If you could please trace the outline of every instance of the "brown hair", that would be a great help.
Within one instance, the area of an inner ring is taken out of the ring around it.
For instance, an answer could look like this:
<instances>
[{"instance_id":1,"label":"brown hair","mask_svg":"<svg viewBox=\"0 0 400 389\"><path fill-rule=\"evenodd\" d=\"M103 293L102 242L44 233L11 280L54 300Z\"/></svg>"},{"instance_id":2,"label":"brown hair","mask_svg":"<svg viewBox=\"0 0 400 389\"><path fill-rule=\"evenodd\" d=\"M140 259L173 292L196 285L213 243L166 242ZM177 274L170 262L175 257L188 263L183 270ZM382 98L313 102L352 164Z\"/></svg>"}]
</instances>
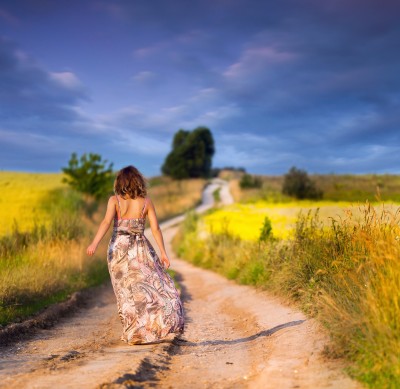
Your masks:
<instances>
[{"instance_id":1,"label":"brown hair","mask_svg":"<svg viewBox=\"0 0 400 389\"><path fill-rule=\"evenodd\" d=\"M147 191L146 182L143 176L138 169L131 165L121 169L117 174L114 184L114 193L123 197L128 196L132 199L139 197L147 197Z\"/></svg>"}]
</instances>

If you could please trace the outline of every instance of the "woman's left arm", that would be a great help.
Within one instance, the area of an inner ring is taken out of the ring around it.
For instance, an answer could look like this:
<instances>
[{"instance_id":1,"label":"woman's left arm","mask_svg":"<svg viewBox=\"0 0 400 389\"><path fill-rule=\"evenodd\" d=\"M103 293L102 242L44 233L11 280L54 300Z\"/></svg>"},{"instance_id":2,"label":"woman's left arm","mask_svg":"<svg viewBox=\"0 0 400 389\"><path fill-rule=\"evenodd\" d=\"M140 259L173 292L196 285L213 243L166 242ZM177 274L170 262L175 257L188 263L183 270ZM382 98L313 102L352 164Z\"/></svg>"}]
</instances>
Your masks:
<instances>
[{"instance_id":1,"label":"woman's left arm","mask_svg":"<svg viewBox=\"0 0 400 389\"><path fill-rule=\"evenodd\" d=\"M111 196L108 202L107 207L106 213L104 218L100 224L99 228L92 242L88 247L86 253L90 256L94 254L96 250L98 245L108 230L116 212L116 201L115 196Z\"/></svg>"}]
</instances>

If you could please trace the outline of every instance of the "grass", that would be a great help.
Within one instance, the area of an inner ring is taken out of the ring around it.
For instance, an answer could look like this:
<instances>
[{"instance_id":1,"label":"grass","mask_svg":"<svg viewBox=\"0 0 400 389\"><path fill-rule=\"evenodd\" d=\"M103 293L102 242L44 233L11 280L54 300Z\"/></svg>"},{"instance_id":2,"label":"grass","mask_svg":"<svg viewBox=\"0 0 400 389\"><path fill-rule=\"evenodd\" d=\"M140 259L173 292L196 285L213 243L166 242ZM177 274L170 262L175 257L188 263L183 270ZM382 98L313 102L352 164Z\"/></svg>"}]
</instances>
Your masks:
<instances>
[{"instance_id":1,"label":"grass","mask_svg":"<svg viewBox=\"0 0 400 389\"><path fill-rule=\"evenodd\" d=\"M220 187L216 189L212 193L215 204L219 204L221 201L221 197L220 193L221 189Z\"/></svg>"},{"instance_id":2,"label":"grass","mask_svg":"<svg viewBox=\"0 0 400 389\"><path fill-rule=\"evenodd\" d=\"M177 180L173 180L167 177L160 176L149 179L149 194L155 206L159 221L163 221L177 215L185 212L197 205L201 202L202 192L206 182L204 179Z\"/></svg>"},{"instance_id":3,"label":"grass","mask_svg":"<svg viewBox=\"0 0 400 389\"><path fill-rule=\"evenodd\" d=\"M236 203L226 207L215 209L207 214L203 219L204 223L204 231L215 234L223 233L227 230L232 234L237 236L243 240L258 240L265 217L269 217L273 226L273 233L275 237L283 239L289 238L293 233L299 212L307 213L310 210L314 210L319 209L320 220L327 226L331 223L332 218L341 218L346 217L346 212L350 209L354 211L356 208L351 202L343 202L325 201L315 202L306 200L298 201L293 200L285 203L270 203L262 200L255 203ZM381 206L377 204L375 206L378 210ZM393 205L389 208L394 208L397 206ZM355 212L360 216L360 212Z\"/></svg>"},{"instance_id":4,"label":"grass","mask_svg":"<svg viewBox=\"0 0 400 389\"><path fill-rule=\"evenodd\" d=\"M309 315L317 317L328 329L332 338L332 343L327 351L332 356L346 357L349 362L349 373L372 388L396 388L400 387L400 293L400 215L399 209L382 207L378 209L368 205L350 208L342 218L332 219L330 225L323 223L317 210L302 214L296 221L294 234L290 240L270 239L265 242L258 242L240 239L226 230L218 234L202 234L200 228L202 219L190 213L172 244L180 256L200 266L214 270L241 283L259 286L296 301Z\"/></svg>"},{"instance_id":5,"label":"grass","mask_svg":"<svg viewBox=\"0 0 400 389\"><path fill-rule=\"evenodd\" d=\"M60 192L68 188L66 184L62 183L62 173L29 173L2 171L0 175L0 186L2 190L2 195L0 199L0 213L2 217L2 222L0 226L0 236L10 234L16 227L21 232L30 232L37 223L48 225L51 221L51 214L49 210ZM160 176L149 179L149 194L155 203L158 216L161 221L186 211L198 204L201 200L202 190L205 184L205 180L200 179L176 181L167 177Z\"/></svg>"},{"instance_id":6,"label":"grass","mask_svg":"<svg viewBox=\"0 0 400 389\"><path fill-rule=\"evenodd\" d=\"M385 201L400 202L400 176L387 174L383 175L368 174L364 175L343 175L330 174L326 175L309 175L316 183L317 187L324 191L323 200L328 201L353 202L373 202L377 201L376 197L378 192L381 200ZM283 182L283 176L259 176L263 183L261 188L241 189L239 185L240 176L236 175L226 176L230 179L230 187L235 201L244 203L262 200L270 202L290 202L291 199L281 194L281 190Z\"/></svg>"},{"instance_id":7,"label":"grass","mask_svg":"<svg viewBox=\"0 0 400 389\"><path fill-rule=\"evenodd\" d=\"M99 204L71 190L61 183L62 174L48 174L0 172L0 181L3 185L2 200L0 208L6 222L0 235L0 325L5 325L11 322L20 321L52 303L65 300L72 292L102 283L109 279L106 257L106 249L111 232L105 237L95 255L89 258L86 254L86 248L97 230L98 224L104 215L106 206L105 201ZM155 202L159 218L163 219L184 211L198 203L201 197L204 180L186 180L178 182L162 177L151 179L149 193Z\"/></svg>"},{"instance_id":8,"label":"grass","mask_svg":"<svg viewBox=\"0 0 400 389\"><path fill-rule=\"evenodd\" d=\"M52 201L45 201L42 208L46 210L49 220L46 224L37 222L30 232L19 230L17 225L11 234L5 235L0 238L0 324L4 325L14 321L19 321L52 303L63 300L72 292L104 282L107 275L107 265L103 258L98 255L90 258L86 256L85 250L88 242L88 232L86 228L90 224L90 220L84 221L86 213L85 204L81 196L67 188L61 188L48 192L43 198Z\"/></svg>"}]
</instances>

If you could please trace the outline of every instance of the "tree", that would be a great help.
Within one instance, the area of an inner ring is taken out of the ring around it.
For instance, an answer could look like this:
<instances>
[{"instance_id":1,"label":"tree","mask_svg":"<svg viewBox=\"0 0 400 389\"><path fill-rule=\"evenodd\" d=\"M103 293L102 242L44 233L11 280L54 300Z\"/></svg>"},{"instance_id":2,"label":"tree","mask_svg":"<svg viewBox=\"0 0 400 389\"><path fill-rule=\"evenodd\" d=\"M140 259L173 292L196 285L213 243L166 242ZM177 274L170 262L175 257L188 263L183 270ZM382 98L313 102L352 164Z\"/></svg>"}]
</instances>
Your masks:
<instances>
[{"instance_id":1,"label":"tree","mask_svg":"<svg viewBox=\"0 0 400 389\"><path fill-rule=\"evenodd\" d=\"M180 130L174 135L172 146L172 151L168 154L162 167L162 173L177 179L203 177L205 178L210 176L212 163L212 157L215 153L214 140L211 131L205 127L199 127L192 131Z\"/></svg>"},{"instance_id":2,"label":"tree","mask_svg":"<svg viewBox=\"0 0 400 389\"><path fill-rule=\"evenodd\" d=\"M67 167L62 168L62 171L68 176L63 178L63 182L68 183L71 187L80 192L94 197L94 198L99 199L109 193L112 186L113 175L112 164L111 162L106 168L107 160L102 161L101 155L91 153L82 155L78 160L77 153L72 153L72 154Z\"/></svg>"},{"instance_id":3,"label":"tree","mask_svg":"<svg viewBox=\"0 0 400 389\"><path fill-rule=\"evenodd\" d=\"M296 167L292 167L286 175L285 173L284 180L282 190L283 193L298 199L318 199L322 198L323 194L321 190L317 188L315 182L310 179L306 171L301 169L297 169Z\"/></svg>"}]
</instances>

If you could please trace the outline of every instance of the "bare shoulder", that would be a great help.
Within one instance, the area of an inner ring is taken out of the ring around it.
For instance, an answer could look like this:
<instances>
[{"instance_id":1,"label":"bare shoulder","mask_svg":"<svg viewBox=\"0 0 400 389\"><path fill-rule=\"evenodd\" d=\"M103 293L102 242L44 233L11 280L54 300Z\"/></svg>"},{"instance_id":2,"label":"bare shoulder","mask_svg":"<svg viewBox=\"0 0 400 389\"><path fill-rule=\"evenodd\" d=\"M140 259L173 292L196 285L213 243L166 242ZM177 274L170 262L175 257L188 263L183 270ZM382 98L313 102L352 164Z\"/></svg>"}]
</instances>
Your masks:
<instances>
[{"instance_id":1,"label":"bare shoulder","mask_svg":"<svg viewBox=\"0 0 400 389\"><path fill-rule=\"evenodd\" d=\"M148 196L146 196L145 201L146 201L148 205L153 205L153 203L150 197Z\"/></svg>"},{"instance_id":2,"label":"bare shoulder","mask_svg":"<svg viewBox=\"0 0 400 389\"><path fill-rule=\"evenodd\" d=\"M114 195L110 196L110 197L108 201L109 204L115 204L117 203L117 199L115 195Z\"/></svg>"}]
</instances>

